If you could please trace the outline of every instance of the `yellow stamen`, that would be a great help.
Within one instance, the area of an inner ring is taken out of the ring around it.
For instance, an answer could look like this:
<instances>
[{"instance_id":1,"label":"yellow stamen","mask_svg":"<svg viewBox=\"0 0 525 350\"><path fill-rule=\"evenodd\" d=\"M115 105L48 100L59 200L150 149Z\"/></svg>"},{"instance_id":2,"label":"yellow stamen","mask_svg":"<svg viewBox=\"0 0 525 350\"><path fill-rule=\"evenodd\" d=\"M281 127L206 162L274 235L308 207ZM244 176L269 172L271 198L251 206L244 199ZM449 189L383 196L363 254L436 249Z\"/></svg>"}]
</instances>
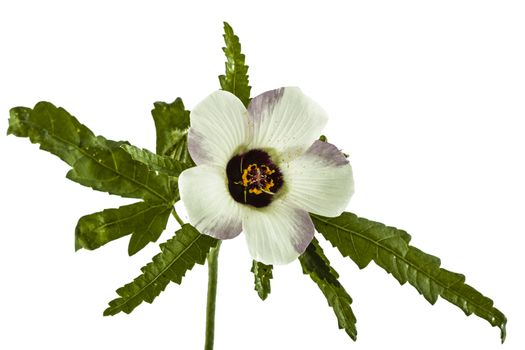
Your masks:
<instances>
[{"instance_id":1,"label":"yellow stamen","mask_svg":"<svg viewBox=\"0 0 525 350\"><path fill-rule=\"evenodd\" d=\"M242 183L240 180L239 184L242 184L245 188L249 187L253 183L253 179L249 179L249 175L252 170L258 170L258 174L263 173L268 176L276 172L264 164L259 167L257 164L250 164L247 168L243 170L242 177ZM264 188L256 188L258 187L250 188L247 192L258 195L264 193L273 194L269 189L275 185L272 178L269 182L265 183ZM246 198L246 190L246 188L244 194ZM252 181L252 183L249 182Z\"/></svg>"},{"instance_id":2,"label":"yellow stamen","mask_svg":"<svg viewBox=\"0 0 525 350\"><path fill-rule=\"evenodd\" d=\"M251 170L253 167L257 168L257 165L255 164L251 164L245 169L244 170L242 176L242 182L244 187L247 187L248 185L248 174Z\"/></svg>"},{"instance_id":3,"label":"yellow stamen","mask_svg":"<svg viewBox=\"0 0 525 350\"><path fill-rule=\"evenodd\" d=\"M249 190L249 193L253 193L257 195L261 194L262 193L264 192L261 189L257 188L253 188Z\"/></svg>"},{"instance_id":4,"label":"yellow stamen","mask_svg":"<svg viewBox=\"0 0 525 350\"><path fill-rule=\"evenodd\" d=\"M274 186L274 183L272 178L268 184L267 182L263 191L269 191L270 188Z\"/></svg>"},{"instance_id":5,"label":"yellow stamen","mask_svg":"<svg viewBox=\"0 0 525 350\"><path fill-rule=\"evenodd\" d=\"M267 175L271 175L271 174L275 173L275 170L270 169L268 166L264 165L263 166L262 164L261 169L264 169L264 171Z\"/></svg>"}]
</instances>

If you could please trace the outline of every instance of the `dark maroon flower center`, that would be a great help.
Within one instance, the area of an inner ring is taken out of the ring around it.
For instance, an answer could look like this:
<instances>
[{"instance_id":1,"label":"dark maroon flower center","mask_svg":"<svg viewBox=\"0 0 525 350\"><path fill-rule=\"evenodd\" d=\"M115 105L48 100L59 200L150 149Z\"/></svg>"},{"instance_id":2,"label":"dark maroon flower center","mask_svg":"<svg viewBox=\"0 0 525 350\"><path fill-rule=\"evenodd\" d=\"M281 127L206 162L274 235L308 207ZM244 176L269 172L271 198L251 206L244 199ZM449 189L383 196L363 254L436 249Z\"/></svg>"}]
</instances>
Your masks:
<instances>
[{"instance_id":1,"label":"dark maroon flower center","mask_svg":"<svg viewBox=\"0 0 525 350\"><path fill-rule=\"evenodd\" d=\"M273 163L268 153L261 150L255 149L239 155L234 156L228 163L226 171L227 173L229 191L234 200L241 203L251 205L255 207L264 207L270 204L274 196L283 184L282 174L278 167Z\"/></svg>"}]
</instances>

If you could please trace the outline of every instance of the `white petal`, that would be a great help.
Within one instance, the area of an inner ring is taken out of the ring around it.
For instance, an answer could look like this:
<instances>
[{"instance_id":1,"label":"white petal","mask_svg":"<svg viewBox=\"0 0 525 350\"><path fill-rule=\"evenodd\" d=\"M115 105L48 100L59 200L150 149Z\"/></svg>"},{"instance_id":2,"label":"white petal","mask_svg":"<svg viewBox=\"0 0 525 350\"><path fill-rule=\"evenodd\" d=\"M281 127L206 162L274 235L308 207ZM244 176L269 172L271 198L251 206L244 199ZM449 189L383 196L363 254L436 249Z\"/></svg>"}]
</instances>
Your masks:
<instances>
[{"instance_id":1,"label":"white petal","mask_svg":"<svg viewBox=\"0 0 525 350\"><path fill-rule=\"evenodd\" d=\"M316 140L309 149L301 156L288 163L281 166L287 189L285 200L290 203L309 212L325 216L334 217L340 215L345 209L354 190L354 185L351 166L342 153L332 144Z\"/></svg>"},{"instance_id":2,"label":"white petal","mask_svg":"<svg viewBox=\"0 0 525 350\"><path fill-rule=\"evenodd\" d=\"M191 156L197 165L206 164L211 164L221 166L225 166L240 146L248 142L249 138L248 120L246 108L238 98L229 92L220 90L211 94L207 97L194 108L190 115L190 121L191 125L188 137L188 148Z\"/></svg>"},{"instance_id":3,"label":"white petal","mask_svg":"<svg viewBox=\"0 0 525 350\"><path fill-rule=\"evenodd\" d=\"M227 188L225 170L214 166L202 165L185 170L180 176L178 182L180 195L188 213L189 221L195 227L202 233L220 239L229 239L237 236L242 230L242 212L239 204L232 199Z\"/></svg>"},{"instance_id":4,"label":"white petal","mask_svg":"<svg viewBox=\"0 0 525 350\"><path fill-rule=\"evenodd\" d=\"M319 136L327 121L327 114L318 104L302 93L300 89L295 87L288 87L279 89L268 91L252 99L248 107L249 120L253 125L253 138L249 148L273 148L277 150L287 159L291 159L303 153Z\"/></svg>"},{"instance_id":5,"label":"white petal","mask_svg":"<svg viewBox=\"0 0 525 350\"><path fill-rule=\"evenodd\" d=\"M267 264L286 264L292 261L302 254L311 241L315 232L313 224L307 212L302 210L285 205L283 201L277 200L265 208L249 210L243 220L243 228L246 238L249 250L254 260Z\"/></svg>"}]
</instances>

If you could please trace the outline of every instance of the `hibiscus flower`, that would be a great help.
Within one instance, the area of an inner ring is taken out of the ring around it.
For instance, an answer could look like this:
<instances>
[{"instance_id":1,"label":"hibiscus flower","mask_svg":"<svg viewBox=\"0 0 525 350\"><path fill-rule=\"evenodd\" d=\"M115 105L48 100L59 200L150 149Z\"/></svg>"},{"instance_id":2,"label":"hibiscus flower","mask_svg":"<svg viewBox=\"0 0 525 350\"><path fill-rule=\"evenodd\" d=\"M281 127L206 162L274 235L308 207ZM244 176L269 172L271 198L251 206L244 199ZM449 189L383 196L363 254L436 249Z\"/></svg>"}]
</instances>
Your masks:
<instances>
[{"instance_id":1,"label":"hibiscus flower","mask_svg":"<svg viewBox=\"0 0 525 350\"><path fill-rule=\"evenodd\" d=\"M327 121L327 115L321 107L295 87L287 87L266 92L252 99L247 109L235 95L225 91L216 91L207 97L193 109L190 115L190 127L188 137L188 148L191 156L197 166L186 170L179 177L179 187L180 195L188 214L189 222L204 234L223 240L233 238L244 232L250 253L254 260L267 264L287 264L303 253L313 238L315 230L309 213L332 217L338 216L344 211L353 192L352 169L346 157L332 144L317 140Z\"/></svg>"}]
</instances>

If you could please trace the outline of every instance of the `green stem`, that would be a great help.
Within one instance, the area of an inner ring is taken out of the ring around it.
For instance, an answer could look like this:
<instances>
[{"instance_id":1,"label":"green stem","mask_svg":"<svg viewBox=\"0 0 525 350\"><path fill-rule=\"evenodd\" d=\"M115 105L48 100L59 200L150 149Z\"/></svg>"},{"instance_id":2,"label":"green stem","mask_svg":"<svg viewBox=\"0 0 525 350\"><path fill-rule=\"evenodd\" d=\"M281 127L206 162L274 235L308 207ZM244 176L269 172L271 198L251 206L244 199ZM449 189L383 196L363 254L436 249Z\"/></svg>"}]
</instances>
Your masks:
<instances>
[{"instance_id":1,"label":"green stem","mask_svg":"<svg viewBox=\"0 0 525 350\"><path fill-rule=\"evenodd\" d=\"M174 217L181 227L185 224L179 216L175 210L175 208L173 208L172 212L172 216Z\"/></svg>"},{"instance_id":2,"label":"green stem","mask_svg":"<svg viewBox=\"0 0 525 350\"><path fill-rule=\"evenodd\" d=\"M208 287L207 296L206 319L205 350L213 350L214 340L215 316L215 310L217 287L218 263L218 256L221 243L219 239L217 246L211 249L208 255Z\"/></svg>"}]
</instances>

